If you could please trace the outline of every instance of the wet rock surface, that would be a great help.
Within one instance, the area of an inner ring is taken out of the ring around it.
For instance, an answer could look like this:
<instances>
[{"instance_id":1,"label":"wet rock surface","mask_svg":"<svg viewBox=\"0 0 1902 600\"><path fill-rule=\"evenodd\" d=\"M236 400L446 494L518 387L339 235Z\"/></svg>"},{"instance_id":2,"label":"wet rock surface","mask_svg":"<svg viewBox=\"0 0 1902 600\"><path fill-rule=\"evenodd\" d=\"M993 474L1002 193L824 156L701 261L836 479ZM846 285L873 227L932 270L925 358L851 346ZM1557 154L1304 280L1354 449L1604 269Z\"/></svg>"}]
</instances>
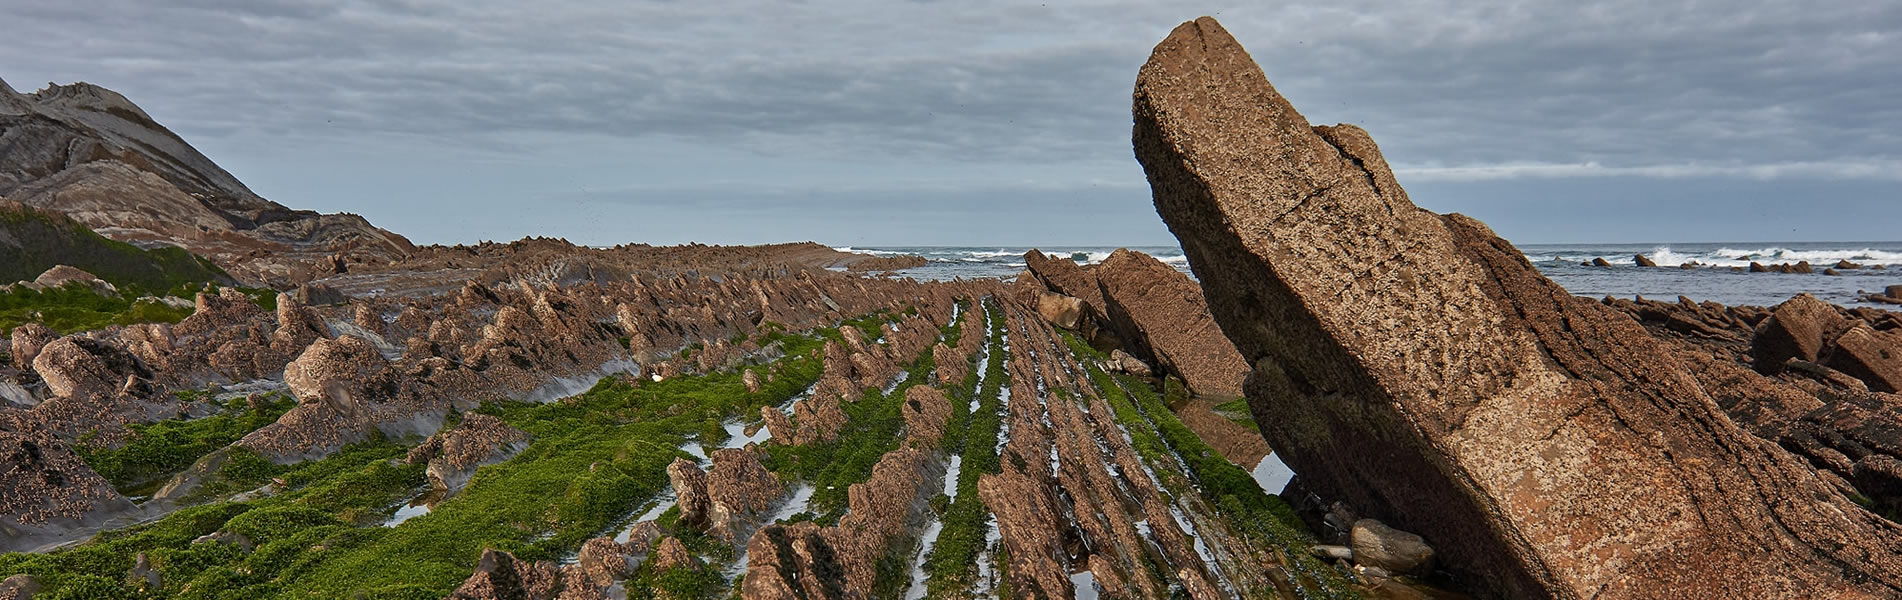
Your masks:
<instances>
[{"instance_id":1,"label":"wet rock surface","mask_svg":"<svg viewBox=\"0 0 1902 600\"><path fill-rule=\"evenodd\" d=\"M1897 528L1850 502L1807 465L1733 424L1690 372L1636 322L1599 304L1572 297L1537 273L1521 254L1475 221L1457 215L1442 217L1411 206L1366 133L1352 126L1312 127L1268 83L1247 53L1212 18L1183 24L1157 47L1136 84L1134 139L1161 214L1183 244L1219 321L1254 367L1247 390L1259 413L1281 415L1283 421L1262 423L1265 435L1313 490L1425 537L1444 564L1497 595L1513 597L1650 597L1714 586L1740 586L1764 597L1884 597L1902 590L1902 559L1894 551Z\"/></svg>"}]
</instances>

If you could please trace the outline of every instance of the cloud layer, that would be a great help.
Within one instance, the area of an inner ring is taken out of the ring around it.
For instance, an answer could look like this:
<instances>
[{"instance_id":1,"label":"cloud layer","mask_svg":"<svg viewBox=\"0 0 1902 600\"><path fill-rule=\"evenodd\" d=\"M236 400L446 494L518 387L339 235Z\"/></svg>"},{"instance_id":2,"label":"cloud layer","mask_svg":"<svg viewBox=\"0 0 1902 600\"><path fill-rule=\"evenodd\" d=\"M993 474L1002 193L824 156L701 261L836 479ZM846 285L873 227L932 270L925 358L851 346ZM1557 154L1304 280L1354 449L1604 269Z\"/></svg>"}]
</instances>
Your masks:
<instances>
[{"instance_id":1,"label":"cloud layer","mask_svg":"<svg viewBox=\"0 0 1902 600\"><path fill-rule=\"evenodd\" d=\"M309 195L316 205L388 210L375 188L299 184L294 169L351 170L372 155L410 161L422 173L454 174L460 164L540 185L500 185L521 202L613 189L822 191L841 188L1024 193L1142 187L1128 148L1130 83L1152 44L1182 19L1213 13L1248 47L1279 88L1315 122L1357 122L1374 134L1405 181L1693 177L1896 181L1902 152L1902 2L1728 2L1359 0L1232 3L1101 0L1035 5L1019 2L588 2L200 0L166 3L103 0L7 4L9 39L0 50L0 75L23 90L47 80L87 80L120 90L274 199Z\"/></svg>"}]
</instances>

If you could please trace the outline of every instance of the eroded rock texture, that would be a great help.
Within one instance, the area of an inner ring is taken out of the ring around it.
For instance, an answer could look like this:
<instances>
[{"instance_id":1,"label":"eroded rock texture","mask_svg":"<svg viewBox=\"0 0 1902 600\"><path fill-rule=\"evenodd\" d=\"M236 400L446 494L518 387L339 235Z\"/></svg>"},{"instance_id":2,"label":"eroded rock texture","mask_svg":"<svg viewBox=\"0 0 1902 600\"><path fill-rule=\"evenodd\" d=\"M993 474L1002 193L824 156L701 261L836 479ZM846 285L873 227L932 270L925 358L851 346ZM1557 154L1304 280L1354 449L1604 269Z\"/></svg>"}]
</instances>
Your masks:
<instances>
[{"instance_id":1,"label":"eroded rock texture","mask_svg":"<svg viewBox=\"0 0 1902 600\"><path fill-rule=\"evenodd\" d=\"M1182 243L1222 328L1254 367L1246 389L1268 439L1310 488L1426 538L1445 564L1499 597L1692 597L1742 588L1759 597L1891 597L1902 592L1902 529L1853 504L1803 462L1732 423L1695 376L1633 320L1597 303L1571 296L1538 274L1519 252L1471 218L1437 215L1412 206L1367 134L1354 126L1314 127L1277 93L1242 47L1213 19L1185 23L1159 44L1138 77L1134 98L1136 154L1145 167L1159 212Z\"/></svg>"},{"instance_id":2,"label":"eroded rock texture","mask_svg":"<svg viewBox=\"0 0 1902 600\"><path fill-rule=\"evenodd\" d=\"M1036 301L1040 312L1053 325L1078 330L1088 338L1106 333L1109 343L1121 345L1144 361L1182 379L1190 388L1200 394L1232 397L1239 396L1248 367L1211 316L1200 286L1184 274L1146 254L1119 248L1099 264L1081 268L1069 259L1049 257L1035 250L1026 254L1026 262L1035 280L1056 294L1041 293Z\"/></svg>"}]
</instances>

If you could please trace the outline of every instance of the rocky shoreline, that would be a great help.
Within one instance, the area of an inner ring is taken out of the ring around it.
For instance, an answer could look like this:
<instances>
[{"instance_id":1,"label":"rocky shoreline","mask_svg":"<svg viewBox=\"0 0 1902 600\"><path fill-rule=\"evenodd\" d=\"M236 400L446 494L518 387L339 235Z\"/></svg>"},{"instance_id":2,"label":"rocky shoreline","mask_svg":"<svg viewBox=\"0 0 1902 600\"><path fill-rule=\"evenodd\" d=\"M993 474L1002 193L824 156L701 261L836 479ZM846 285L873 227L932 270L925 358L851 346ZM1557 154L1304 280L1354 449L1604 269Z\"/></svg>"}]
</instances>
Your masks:
<instances>
[{"instance_id":1,"label":"rocky shoreline","mask_svg":"<svg viewBox=\"0 0 1902 600\"><path fill-rule=\"evenodd\" d=\"M85 85L20 95L0 83L0 192L116 236L193 248L231 271L191 281L169 320L127 309L106 325L56 329L33 319L5 333L0 375L0 600L63 597L850 600L872 598L1887 598L1902 590L1902 312L1835 306L1804 294L1772 307L1571 296L1479 221L1414 207L1368 133L1352 125L1310 126L1217 21L1185 22L1158 45L1135 79L1132 140L1160 215L1186 251L1194 278L1144 253L1118 249L1096 265L1030 251L1016 280L918 281L890 275L925 259L848 253L817 244L588 248L553 238L421 248L352 217L290 211L255 196L115 93ZM180 216L119 222L109 195L48 209L59 188L81 181L174 201L179 215L213 214L217 227ZM63 263L0 294L46 302L117 298L115 283ZM1298 474L1285 486L1264 484L1259 468L1284 463ZM1871 296L1902 304L1902 287Z\"/></svg>"}]
</instances>

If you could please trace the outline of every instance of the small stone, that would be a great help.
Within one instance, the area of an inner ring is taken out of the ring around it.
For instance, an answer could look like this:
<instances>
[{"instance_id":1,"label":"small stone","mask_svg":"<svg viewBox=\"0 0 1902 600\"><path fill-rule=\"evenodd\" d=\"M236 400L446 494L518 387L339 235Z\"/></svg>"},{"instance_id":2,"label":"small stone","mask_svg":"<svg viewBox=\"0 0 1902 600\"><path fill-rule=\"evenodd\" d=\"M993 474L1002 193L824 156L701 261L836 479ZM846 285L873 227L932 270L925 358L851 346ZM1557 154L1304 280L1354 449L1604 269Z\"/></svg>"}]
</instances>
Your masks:
<instances>
[{"instance_id":1,"label":"small stone","mask_svg":"<svg viewBox=\"0 0 1902 600\"><path fill-rule=\"evenodd\" d=\"M1362 519L1354 523L1351 534L1353 559L1360 565L1385 569L1394 572L1424 572L1431 569L1434 551L1420 536L1390 527L1375 519Z\"/></svg>"},{"instance_id":2,"label":"small stone","mask_svg":"<svg viewBox=\"0 0 1902 600\"><path fill-rule=\"evenodd\" d=\"M1353 551L1350 547L1335 545L1317 545L1312 547L1311 552L1317 557L1330 560L1347 560L1351 561L1353 558Z\"/></svg>"}]
</instances>

